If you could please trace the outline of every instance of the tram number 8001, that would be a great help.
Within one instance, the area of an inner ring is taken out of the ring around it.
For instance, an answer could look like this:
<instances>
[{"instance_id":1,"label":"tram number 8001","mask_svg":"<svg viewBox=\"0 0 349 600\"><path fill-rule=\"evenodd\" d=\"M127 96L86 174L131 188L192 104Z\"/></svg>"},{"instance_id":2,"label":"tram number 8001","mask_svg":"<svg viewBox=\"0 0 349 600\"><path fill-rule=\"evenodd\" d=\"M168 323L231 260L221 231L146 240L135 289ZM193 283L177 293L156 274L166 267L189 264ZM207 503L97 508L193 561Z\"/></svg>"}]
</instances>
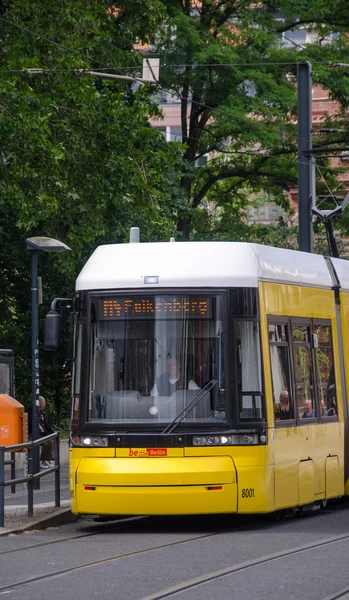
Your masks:
<instances>
[{"instance_id":1,"label":"tram number 8001","mask_svg":"<svg viewBox=\"0 0 349 600\"><path fill-rule=\"evenodd\" d=\"M254 488L243 488L241 492L241 497L244 498L253 498L254 496Z\"/></svg>"}]
</instances>

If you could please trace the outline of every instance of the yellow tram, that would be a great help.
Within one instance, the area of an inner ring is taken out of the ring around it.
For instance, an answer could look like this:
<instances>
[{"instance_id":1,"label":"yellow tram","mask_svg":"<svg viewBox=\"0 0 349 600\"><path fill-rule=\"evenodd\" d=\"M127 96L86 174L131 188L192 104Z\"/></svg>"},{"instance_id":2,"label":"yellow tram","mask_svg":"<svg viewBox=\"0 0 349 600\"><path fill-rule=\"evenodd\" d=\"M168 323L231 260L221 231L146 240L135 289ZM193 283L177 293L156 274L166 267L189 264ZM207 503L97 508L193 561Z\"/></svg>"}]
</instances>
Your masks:
<instances>
[{"instance_id":1,"label":"yellow tram","mask_svg":"<svg viewBox=\"0 0 349 600\"><path fill-rule=\"evenodd\" d=\"M349 283L349 262L317 255L246 243L215 242L139 243L99 246L78 276L74 303L75 345L70 454L70 488L73 513L89 515L264 513L288 508L321 506L329 499L349 493L348 429Z\"/></svg>"}]
</instances>

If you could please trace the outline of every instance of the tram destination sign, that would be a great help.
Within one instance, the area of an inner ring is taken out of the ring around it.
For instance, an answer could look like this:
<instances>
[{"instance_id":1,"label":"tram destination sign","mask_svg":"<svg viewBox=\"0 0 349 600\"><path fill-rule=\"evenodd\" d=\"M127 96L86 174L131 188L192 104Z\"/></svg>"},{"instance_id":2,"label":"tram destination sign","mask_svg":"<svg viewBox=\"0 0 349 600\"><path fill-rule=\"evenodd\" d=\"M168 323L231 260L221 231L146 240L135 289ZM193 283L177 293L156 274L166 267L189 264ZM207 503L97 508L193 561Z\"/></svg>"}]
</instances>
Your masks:
<instances>
[{"instance_id":1,"label":"tram destination sign","mask_svg":"<svg viewBox=\"0 0 349 600\"><path fill-rule=\"evenodd\" d=\"M146 297L139 296L131 298L131 297L98 298L98 316L100 320L157 319L181 319L185 318L206 319L212 318L212 306L213 298L200 296L194 297L181 297L177 296L171 297Z\"/></svg>"}]
</instances>

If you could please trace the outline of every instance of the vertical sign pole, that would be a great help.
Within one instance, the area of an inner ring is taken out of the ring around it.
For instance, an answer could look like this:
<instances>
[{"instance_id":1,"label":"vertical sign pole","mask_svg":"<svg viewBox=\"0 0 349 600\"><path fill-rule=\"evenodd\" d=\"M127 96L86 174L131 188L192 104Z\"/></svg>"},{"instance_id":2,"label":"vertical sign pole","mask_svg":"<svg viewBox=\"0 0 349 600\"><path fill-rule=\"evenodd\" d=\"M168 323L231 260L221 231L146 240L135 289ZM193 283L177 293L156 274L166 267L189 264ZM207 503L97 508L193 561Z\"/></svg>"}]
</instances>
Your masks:
<instances>
[{"instance_id":1,"label":"vertical sign pole","mask_svg":"<svg viewBox=\"0 0 349 600\"><path fill-rule=\"evenodd\" d=\"M33 442L37 440L39 436L39 352L38 329L38 292L37 269L37 250L31 250L31 287L32 309L32 440ZM33 446L33 474L40 472L39 457L39 446ZM34 489L40 489L40 479L38 478L34 480Z\"/></svg>"}]
</instances>

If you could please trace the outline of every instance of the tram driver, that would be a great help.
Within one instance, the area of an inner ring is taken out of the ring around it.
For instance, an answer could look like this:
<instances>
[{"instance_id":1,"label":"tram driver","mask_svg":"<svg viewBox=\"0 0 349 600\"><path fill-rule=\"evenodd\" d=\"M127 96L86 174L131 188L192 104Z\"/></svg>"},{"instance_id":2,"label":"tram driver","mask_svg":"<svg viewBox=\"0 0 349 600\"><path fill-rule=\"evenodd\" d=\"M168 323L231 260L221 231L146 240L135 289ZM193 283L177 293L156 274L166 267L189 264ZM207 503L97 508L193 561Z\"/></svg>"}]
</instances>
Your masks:
<instances>
[{"instance_id":1,"label":"tram driver","mask_svg":"<svg viewBox=\"0 0 349 600\"><path fill-rule=\"evenodd\" d=\"M181 368L181 362L177 356L173 356L169 353L166 359L166 371L158 377L149 395L156 397L159 396L169 396L177 391L187 389L193 391L200 390L200 388L193 379L190 379L186 389L185 385L185 378Z\"/></svg>"}]
</instances>

